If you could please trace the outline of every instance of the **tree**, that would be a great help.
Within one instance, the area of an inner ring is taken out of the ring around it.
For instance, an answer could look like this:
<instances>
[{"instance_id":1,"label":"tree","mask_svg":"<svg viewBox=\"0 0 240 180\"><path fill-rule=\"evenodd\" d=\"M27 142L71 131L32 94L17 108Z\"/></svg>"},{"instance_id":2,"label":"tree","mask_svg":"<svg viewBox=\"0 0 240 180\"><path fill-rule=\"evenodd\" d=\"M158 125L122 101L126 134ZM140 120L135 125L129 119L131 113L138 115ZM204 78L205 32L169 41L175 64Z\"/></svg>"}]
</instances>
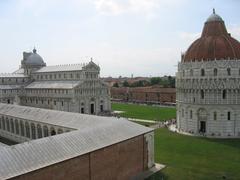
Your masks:
<instances>
[{"instance_id":1,"label":"tree","mask_svg":"<svg viewBox=\"0 0 240 180\"><path fill-rule=\"evenodd\" d=\"M152 77L150 80L151 85L154 85L159 84L160 85L162 81L160 77Z\"/></svg>"},{"instance_id":2,"label":"tree","mask_svg":"<svg viewBox=\"0 0 240 180\"><path fill-rule=\"evenodd\" d=\"M119 87L119 85L116 81L113 85L113 87Z\"/></svg>"},{"instance_id":3,"label":"tree","mask_svg":"<svg viewBox=\"0 0 240 180\"><path fill-rule=\"evenodd\" d=\"M129 87L129 85L128 81L125 80L123 83L123 87Z\"/></svg>"},{"instance_id":4,"label":"tree","mask_svg":"<svg viewBox=\"0 0 240 180\"><path fill-rule=\"evenodd\" d=\"M173 88L175 88L175 78L171 76L168 76L169 86Z\"/></svg>"}]
</instances>

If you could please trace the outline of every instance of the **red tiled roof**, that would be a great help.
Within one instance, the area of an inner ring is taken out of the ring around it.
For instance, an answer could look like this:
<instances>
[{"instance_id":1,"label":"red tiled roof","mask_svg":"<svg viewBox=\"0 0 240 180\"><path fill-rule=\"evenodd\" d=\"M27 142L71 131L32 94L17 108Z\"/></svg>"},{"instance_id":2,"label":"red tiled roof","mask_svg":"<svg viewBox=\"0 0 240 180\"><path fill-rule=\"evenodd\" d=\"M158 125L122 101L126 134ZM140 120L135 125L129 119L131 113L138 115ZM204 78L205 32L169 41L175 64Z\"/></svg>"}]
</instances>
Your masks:
<instances>
[{"instance_id":1,"label":"red tiled roof","mask_svg":"<svg viewBox=\"0 0 240 180\"><path fill-rule=\"evenodd\" d=\"M212 20L205 22L201 37L192 43L185 54L183 58L183 62L196 61L204 61L213 60L218 59L216 60L225 59L240 59L240 43L235 39L228 33L223 20L222 19L218 19L216 20ZM219 16L214 13L210 17L215 15L216 16L220 17Z\"/></svg>"}]
</instances>

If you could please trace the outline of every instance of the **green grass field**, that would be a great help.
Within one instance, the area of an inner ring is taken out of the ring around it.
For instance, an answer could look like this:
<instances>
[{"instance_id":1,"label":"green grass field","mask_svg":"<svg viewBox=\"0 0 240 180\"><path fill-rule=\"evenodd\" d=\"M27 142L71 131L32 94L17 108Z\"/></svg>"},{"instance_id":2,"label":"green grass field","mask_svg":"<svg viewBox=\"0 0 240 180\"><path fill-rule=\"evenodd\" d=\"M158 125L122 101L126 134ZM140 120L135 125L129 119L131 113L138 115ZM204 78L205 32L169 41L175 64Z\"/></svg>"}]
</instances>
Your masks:
<instances>
[{"instance_id":1,"label":"green grass field","mask_svg":"<svg viewBox=\"0 0 240 180\"><path fill-rule=\"evenodd\" d=\"M222 139L211 139L195 137L187 136L171 132L166 129L159 129L155 131L155 161L164 164L168 166L160 172L149 178L148 180L154 180L165 179L183 180L194 179L210 180L217 179L240 179L240 139L230 139L226 140Z\"/></svg>"},{"instance_id":2,"label":"green grass field","mask_svg":"<svg viewBox=\"0 0 240 180\"><path fill-rule=\"evenodd\" d=\"M155 162L167 165L167 167L158 173L147 179L150 180L168 179L173 180L196 180L231 179L240 179L240 139L230 139L226 140L222 139L212 139L196 137L186 136L171 132L164 128L155 131ZM131 104L112 103L112 110L125 111L121 116L140 119L159 120L166 120L176 117L176 108L164 108Z\"/></svg>"},{"instance_id":3,"label":"green grass field","mask_svg":"<svg viewBox=\"0 0 240 180\"><path fill-rule=\"evenodd\" d=\"M124 111L124 113L121 113L121 116L124 117L134 118L138 119L157 120L166 120L171 119L176 117L176 109L172 107L157 107L141 105L133 104L132 104L113 103L112 104L112 109L115 110L120 111Z\"/></svg>"}]
</instances>

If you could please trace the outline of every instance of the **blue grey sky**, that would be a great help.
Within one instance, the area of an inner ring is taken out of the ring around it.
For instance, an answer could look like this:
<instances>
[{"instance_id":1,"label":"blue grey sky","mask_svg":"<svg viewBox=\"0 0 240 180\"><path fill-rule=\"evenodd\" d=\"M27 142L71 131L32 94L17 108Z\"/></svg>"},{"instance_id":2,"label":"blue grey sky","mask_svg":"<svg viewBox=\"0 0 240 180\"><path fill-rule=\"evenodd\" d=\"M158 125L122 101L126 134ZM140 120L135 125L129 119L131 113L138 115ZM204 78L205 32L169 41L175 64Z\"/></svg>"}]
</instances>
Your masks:
<instances>
[{"instance_id":1,"label":"blue grey sky","mask_svg":"<svg viewBox=\"0 0 240 180\"><path fill-rule=\"evenodd\" d=\"M120 76L151 76L174 75L177 69L176 65L180 60L181 52L185 51L194 39L200 36L201 31L205 21L212 12L212 8L216 8L216 13L220 15L224 20L228 30L236 39L240 40L240 15L239 10L240 4L240 0L128 0L0 0L0 60L1 64L0 68L0 72L11 72L15 70L19 67L23 51L31 51L35 45L37 50L48 65L79 63L89 61L92 56L95 62L101 66L101 76L110 76L115 77Z\"/></svg>"}]
</instances>

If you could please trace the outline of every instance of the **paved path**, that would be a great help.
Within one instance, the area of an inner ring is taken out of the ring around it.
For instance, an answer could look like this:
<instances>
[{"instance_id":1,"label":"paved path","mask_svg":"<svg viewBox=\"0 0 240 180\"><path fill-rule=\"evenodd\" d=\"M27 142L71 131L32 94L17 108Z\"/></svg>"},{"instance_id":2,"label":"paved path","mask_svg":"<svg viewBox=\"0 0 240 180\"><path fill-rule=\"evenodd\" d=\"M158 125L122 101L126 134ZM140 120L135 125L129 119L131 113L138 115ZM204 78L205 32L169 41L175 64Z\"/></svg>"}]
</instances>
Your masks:
<instances>
[{"instance_id":1,"label":"paved path","mask_svg":"<svg viewBox=\"0 0 240 180\"><path fill-rule=\"evenodd\" d=\"M158 122L159 121L149 120L138 119L132 118L126 118L131 121L141 122L154 123L154 124Z\"/></svg>"},{"instance_id":2,"label":"paved path","mask_svg":"<svg viewBox=\"0 0 240 180\"><path fill-rule=\"evenodd\" d=\"M156 163L154 164L156 165L146 171L143 172L136 176L137 177L132 178L132 180L144 180L154 174L166 167L165 165Z\"/></svg>"},{"instance_id":3,"label":"paved path","mask_svg":"<svg viewBox=\"0 0 240 180\"><path fill-rule=\"evenodd\" d=\"M180 134L192 136L195 136L193 134L185 132L180 131L176 128L176 124L171 124L173 125L168 126L168 129L171 131L176 132Z\"/></svg>"}]
</instances>

